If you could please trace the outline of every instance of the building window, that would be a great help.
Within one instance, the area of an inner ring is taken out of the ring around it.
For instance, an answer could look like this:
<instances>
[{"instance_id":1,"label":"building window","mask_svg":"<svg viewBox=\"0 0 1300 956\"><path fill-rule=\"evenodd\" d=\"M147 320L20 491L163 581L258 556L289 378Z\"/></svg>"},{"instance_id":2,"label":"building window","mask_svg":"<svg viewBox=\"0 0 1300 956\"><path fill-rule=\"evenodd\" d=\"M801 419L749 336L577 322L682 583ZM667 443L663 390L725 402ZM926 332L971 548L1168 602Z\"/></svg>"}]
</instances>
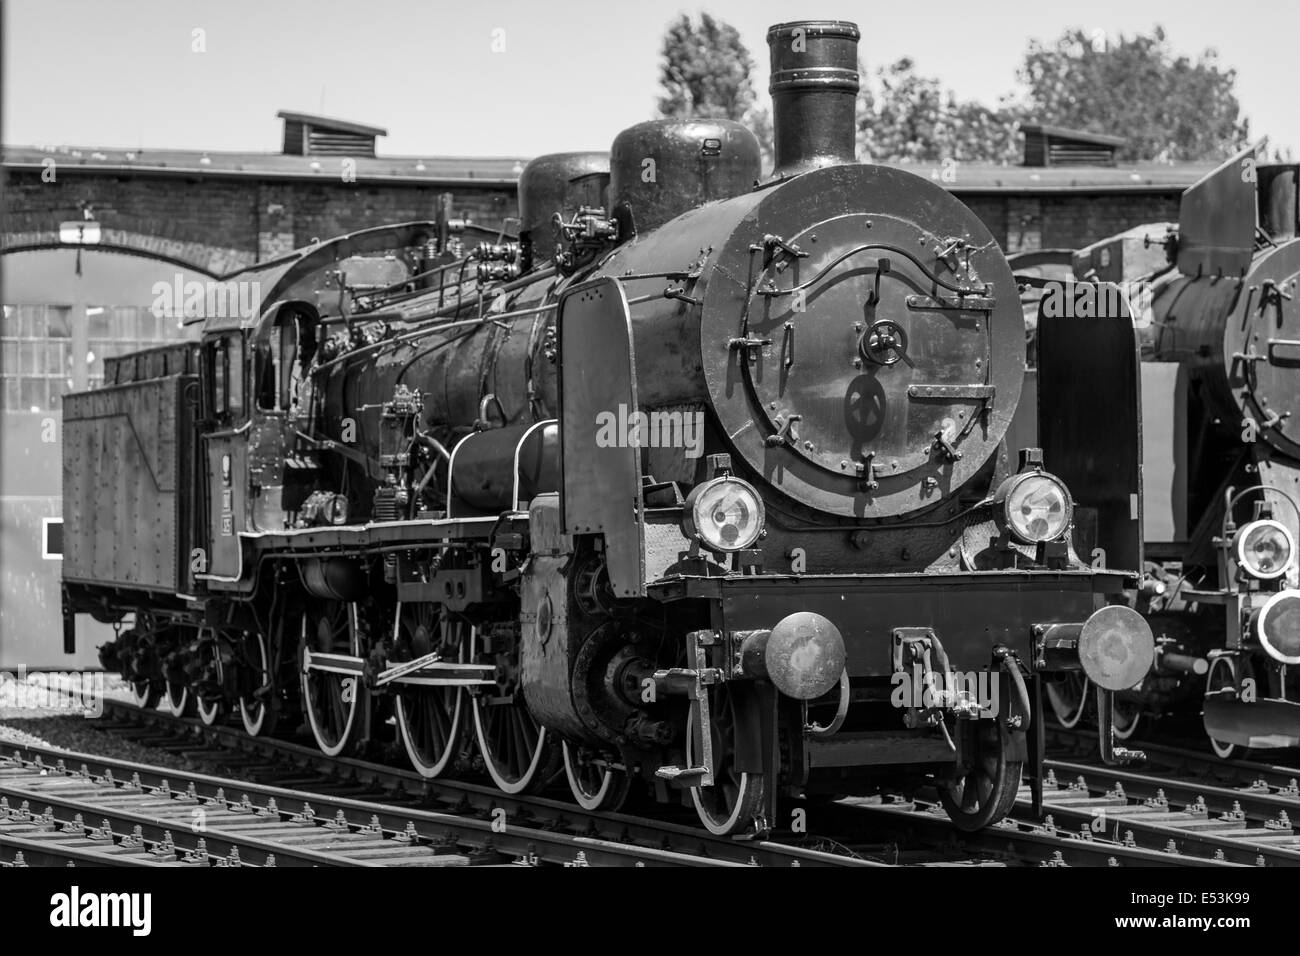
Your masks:
<instances>
[{"instance_id":1,"label":"building window","mask_svg":"<svg viewBox=\"0 0 1300 956\"><path fill-rule=\"evenodd\" d=\"M45 411L61 409L61 397L71 386L70 314L69 306L39 305L3 305L3 322L0 326L0 398L5 411Z\"/></svg>"},{"instance_id":2,"label":"building window","mask_svg":"<svg viewBox=\"0 0 1300 956\"><path fill-rule=\"evenodd\" d=\"M76 390L79 379L89 388L101 387L104 379L104 359L163 344L192 338L175 323L157 319L147 307L123 306L88 306L85 319L85 355L74 348L76 318L69 305L4 305L0 331L0 406L5 412L60 411L64 394Z\"/></svg>"}]
</instances>

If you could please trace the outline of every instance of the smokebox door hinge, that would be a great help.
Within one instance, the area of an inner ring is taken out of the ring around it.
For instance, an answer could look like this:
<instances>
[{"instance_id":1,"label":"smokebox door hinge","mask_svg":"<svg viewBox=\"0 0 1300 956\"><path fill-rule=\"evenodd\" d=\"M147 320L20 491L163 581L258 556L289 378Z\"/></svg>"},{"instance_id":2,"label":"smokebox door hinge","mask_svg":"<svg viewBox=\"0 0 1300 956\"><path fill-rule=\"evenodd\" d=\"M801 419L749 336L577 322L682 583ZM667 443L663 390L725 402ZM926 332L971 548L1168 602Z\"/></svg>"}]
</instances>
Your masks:
<instances>
[{"instance_id":1,"label":"smokebox door hinge","mask_svg":"<svg viewBox=\"0 0 1300 956\"><path fill-rule=\"evenodd\" d=\"M773 234L765 234L761 244L755 243L750 245L751 252L763 252L763 258L762 268L766 269L775 259L778 253L782 252L793 258L806 258L809 254L793 243L786 241L783 237Z\"/></svg>"},{"instance_id":2,"label":"smokebox door hinge","mask_svg":"<svg viewBox=\"0 0 1300 956\"><path fill-rule=\"evenodd\" d=\"M764 438L764 446L769 447L779 447L788 441L793 442L799 440L793 430L793 426L802 419L802 415L793 414L783 421L778 416L777 423L779 427L777 432Z\"/></svg>"}]
</instances>

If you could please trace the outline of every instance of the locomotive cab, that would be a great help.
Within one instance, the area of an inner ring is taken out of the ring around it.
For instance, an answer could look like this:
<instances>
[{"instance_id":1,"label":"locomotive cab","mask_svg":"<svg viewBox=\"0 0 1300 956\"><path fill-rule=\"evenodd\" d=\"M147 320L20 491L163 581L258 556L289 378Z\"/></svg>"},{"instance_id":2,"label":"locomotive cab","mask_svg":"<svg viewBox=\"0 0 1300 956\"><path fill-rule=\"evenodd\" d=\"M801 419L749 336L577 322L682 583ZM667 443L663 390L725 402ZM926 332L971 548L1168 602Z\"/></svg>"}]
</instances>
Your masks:
<instances>
[{"instance_id":1,"label":"locomotive cab","mask_svg":"<svg viewBox=\"0 0 1300 956\"><path fill-rule=\"evenodd\" d=\"M209 545L206 568L196 578L215 586L242 582L241 534L282 530L291 525L308 498L318 464L309 449L297 450L312 407L313 387L309 371L316 352L319 320L314 311L303 304L287 304L267 310L253 325L208 330L202 344L201 389L205 427L200 437L204 452L206 482L201 493L207 503Z\"/></svg>"}]
</instances>

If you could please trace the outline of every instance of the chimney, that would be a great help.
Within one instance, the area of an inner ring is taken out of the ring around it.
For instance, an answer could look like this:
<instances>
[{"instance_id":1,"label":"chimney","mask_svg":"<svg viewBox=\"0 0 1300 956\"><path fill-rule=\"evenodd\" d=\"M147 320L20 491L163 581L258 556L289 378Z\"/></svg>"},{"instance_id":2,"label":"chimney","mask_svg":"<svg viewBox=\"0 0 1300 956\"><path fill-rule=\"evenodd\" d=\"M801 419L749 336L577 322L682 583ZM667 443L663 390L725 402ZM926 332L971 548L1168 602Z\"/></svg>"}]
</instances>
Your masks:
<instances>
[{"instance_id":1,"label":"chimney","mask_svg":"<svg viewBox=\"0 0 1300 956\"><path fill-rule=\"evenodd\" d=\"M775 168L776 175L791 175L824 166L855 162L856 98L860 84L857 69L857 45L861 34L856 24L847 21L809 20L772 25L767 34L771 60L770 93L773 99Z\"/></svg>"}]
</instances>

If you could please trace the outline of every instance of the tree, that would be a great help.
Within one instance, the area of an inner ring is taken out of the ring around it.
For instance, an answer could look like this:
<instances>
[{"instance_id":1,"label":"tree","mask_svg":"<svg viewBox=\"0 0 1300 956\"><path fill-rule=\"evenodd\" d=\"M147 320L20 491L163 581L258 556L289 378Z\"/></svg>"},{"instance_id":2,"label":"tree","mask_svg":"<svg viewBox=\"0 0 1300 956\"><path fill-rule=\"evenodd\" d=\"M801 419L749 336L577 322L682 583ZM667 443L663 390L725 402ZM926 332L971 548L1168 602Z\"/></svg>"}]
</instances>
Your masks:
<instances>
[{"instance_id":1,"label":"tree","mask_svg":"<svg viewBox=\"0 0 1300 956\"><path fill-rule=\"evenodd\" d=\"M758 137L767 165L771 162L771 116L766 107L758 105L752 75L756 66L738 31L732 25L703 12L695 22L685 13L668 25L663 42L660 81L664 93L658 100L659 115L665 118L705 118L726 119L746 123Z\"/></svg>"},{"instance_id":2,"label":"tree","mask_svg":"<svg viewBox=\"0 0 1300 956\"><path fill-rule=\"evenodd\" d=\"M1127 137L1128 143L1118 153L1120 159L1176 162L1221 159L1244 146L1250 131L1234 92L1236 70L1220 68L1215 51L1207 49L1196 60L1174 55L1160 26L1150 35L1108 37L1103 31L1066 30L1052 46L1032 40L1018 75L1028 89L1025 108L1037 121L1093 132Z\"/></svg>"},{"instance_id":3,"label":"tree","mask_svg":"<svg viewBox=\"0 0 1300 956\"><path fill-rule=\"evenodd\" d=\"M1006 97L995 110L974 101L959 101L952 91L944 91L937 79L919 75L911 58L905 58L877 71L874 83L879 93L873 92L864 67L859 65L863 85L859 94L857 146L860 160L882 162L1015 162L1021 154L1017 125L1021 117L1019 109Z\"/></svg>"},{"instance_id":4,"label":"tree","mask_svg":"<svg viewBox=\"0 0 1300 956\"><path fill-rule=\"evenodd\" d=\"M860 61L862 85L858 103L857 151L859 160L882 162L972 162L1019 163L1023 152L1020 123L1035 122L1127 137L1128 143L1118 153L1120 160L1196 161L1222 159L1246 144L1250 132L1234 92L1236 72L1219 66L1215 52L1208 49L1196 59L1173 54L1162 28L1156 25L1152 34L1112 38L1100 31L1065 30L1053 45L1031 40L1018 73L1024 89L1019 96L1003 96L995 107L959 98L936 79L918 74L911 58L903 58L869 76ZM696 22L684 14L668 26L662 49L660 115L724 118L744 122L757 134L769 169L771 164L772 120L766 104L760 105L752 80L754 63L734 27L705 13Z\"/></svg>"},{"instance_id":5,"label":"tree","mask_svg":"<svg viewBox=\"0 0 1300 956\"><path fill-rule=\"evenodd\" d=\"M697 24L685 13L669 25L662 46L661 82L664 92L658 102L660 115L667 118L680 117L720 118L741 121L755 104L756 96L751 76L754 63L737 30L729 24L702 12Z\"/></svg>"}]
</instances>

